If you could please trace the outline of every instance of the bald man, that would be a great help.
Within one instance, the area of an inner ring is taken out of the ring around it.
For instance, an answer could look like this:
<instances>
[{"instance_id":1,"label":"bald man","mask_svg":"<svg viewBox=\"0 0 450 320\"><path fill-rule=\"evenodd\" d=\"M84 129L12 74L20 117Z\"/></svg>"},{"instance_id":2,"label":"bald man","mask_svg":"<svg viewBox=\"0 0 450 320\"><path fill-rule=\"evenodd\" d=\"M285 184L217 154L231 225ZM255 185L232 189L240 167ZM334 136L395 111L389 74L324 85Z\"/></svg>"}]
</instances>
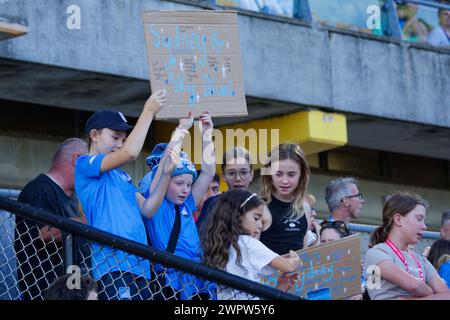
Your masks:
<instances>
[{"instance_id":1,"label":"bald man","mask_svg":"<svg viewBox=\"0 0 450 320\"><path fill-rule=\"evenodd\" d=\"M42 293L56 278L64 273L62 262L62 237L61 230L20 217L16 215L15 248L17 257L19 286L24 300L42 299ZM83 222L83 216L79 209L79 202L74 192L74 167L76 159L88 152L87 145L82 139L72 138L63 142L58 148L55 154L50 168L47 173L38 175L23 188L19 196L19 201L41 208L50 213Z\"/></svg>"}]
</instances>

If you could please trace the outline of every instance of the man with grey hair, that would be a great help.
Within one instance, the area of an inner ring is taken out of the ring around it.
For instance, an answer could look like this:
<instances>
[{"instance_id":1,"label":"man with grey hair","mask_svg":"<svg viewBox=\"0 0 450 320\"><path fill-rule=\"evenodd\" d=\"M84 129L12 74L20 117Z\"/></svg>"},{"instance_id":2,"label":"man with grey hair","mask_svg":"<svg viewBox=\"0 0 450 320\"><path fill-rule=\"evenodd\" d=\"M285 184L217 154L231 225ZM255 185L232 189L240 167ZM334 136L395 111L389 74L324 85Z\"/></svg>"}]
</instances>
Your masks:
<instances>
[{"instance_id":1,"label":"man with grey hair","mask_svg":"<svg viewBox=\"0 0 450 320\"><path fill-rule=\"evenodd\" d=\"M351 177L347 178L341 178L331 181L327 186L325 192L325 198L330 211L330 221L344 221L348 225L352 219L358 219L361 214L362 207L365 201L363 195L359 192L356 179Z\"/></svg>"},{"instance_id":2,"label":"man with grey hair","mask_svg":"<svg viewBox=\"0 0 450 320\"><path fill-rule=\"evenodd\" d=\"M37 299L42 299L41 293L59 276L64 274L61 255L62 241L62 235L60 230L44 224L29 220L17 215L15 233L15 248L18 266L18 283L22 294L22 298L26 300ZM72 138L64 141L58 148L53 158L51 168L44 174L40 174L24 186L17 200L42 209L57 216L74 219L80 222L86 222L80 210L78 199L74 193L74 166L78 157L88 153L87 144L82 139ZM79 249L86 251L87 246L80 244L83 248Z\"/></svg>"},{"instance_id":3,"label":"man with grey hair","mask_svg":"<svg viewBox=\"0 0 450 320\"><path fill-rule=\"evenodd\" d=\"M442 239L449 240L450 242L450 210L449 210L442 213L441 224L440 231L440 235Z\"/></svg>"}]
</instances>

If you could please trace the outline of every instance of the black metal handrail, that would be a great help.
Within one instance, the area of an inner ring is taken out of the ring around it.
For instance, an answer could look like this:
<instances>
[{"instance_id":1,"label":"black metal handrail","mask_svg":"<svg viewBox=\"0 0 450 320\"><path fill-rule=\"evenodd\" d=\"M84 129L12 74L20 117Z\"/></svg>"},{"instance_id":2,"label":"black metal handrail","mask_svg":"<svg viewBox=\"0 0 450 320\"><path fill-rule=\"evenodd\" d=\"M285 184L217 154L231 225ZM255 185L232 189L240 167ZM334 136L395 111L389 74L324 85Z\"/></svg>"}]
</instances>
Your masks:
<instances>
[{"instance_id":1,"label":"black metal handrail","mask_svg":"<svg viewBox=\"0 0 450 320\"><path fill-rule=\"evenodd\" d=\"M25 218L44 223L58 228L65 232L82 237L100 243L105 244L163 265L166 267L171 267L197 276L201 278L239 290L265 299L274 300L284 299L291 300L301 300L302 298L262 284L240 277L231 274L202 264L196 263L169 253L157 250L151 247L101 230L48 212L42 209L17 201L9 199L5 197L0 197L0 209L8 211L21 216Z\"/></svg>"}]
</instances>

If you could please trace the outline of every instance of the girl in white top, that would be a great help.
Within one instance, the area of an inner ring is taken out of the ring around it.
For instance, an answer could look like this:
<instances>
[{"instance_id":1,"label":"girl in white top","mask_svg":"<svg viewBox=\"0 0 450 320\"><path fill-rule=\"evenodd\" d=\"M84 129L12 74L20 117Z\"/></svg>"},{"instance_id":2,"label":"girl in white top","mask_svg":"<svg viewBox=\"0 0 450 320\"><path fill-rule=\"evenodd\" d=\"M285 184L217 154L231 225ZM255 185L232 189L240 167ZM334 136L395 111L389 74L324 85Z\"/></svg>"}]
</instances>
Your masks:
<instances>
[{"instance_id":1,"label":"girl in white top","mask_svg":"<svg viewBox=\"0 0 450 320\"><path fill-rule=\"evenodd\" d=\"M287 257L280 256L268 248L257 239L262 229L262 220L264 204L256 195L244 190L234 189L223 194L208 216L200 231L203 249L203 258L205 264L254 281L259 282L261 275L268 275L279 270L283 272L294 272L297 268L300 261L297 253L290 251ZM222 300L234 299L238 300L251 298L251 296L233 289L221 287L218 291L217 299ZM286 290L290 287L288 283L283 283L282 289Z\"/></svg>"},{"instance_id":2,"label":"girl in white top","mask_svg":"<svg viewBox=\"0 0 450 320\"><path fill-rule=\"evenodd\" d=\"M426 228L425 221L427 204L417 195L409 193L398 193L390 196L383 209L383 223L373 234L371 240L371 247L368 251L365 259L367 279L367 290L371 300L398 299L450 299L450 291L428 260L408 249L408 245L415 245L423 235Z\"/></svg>"}]
</instances>

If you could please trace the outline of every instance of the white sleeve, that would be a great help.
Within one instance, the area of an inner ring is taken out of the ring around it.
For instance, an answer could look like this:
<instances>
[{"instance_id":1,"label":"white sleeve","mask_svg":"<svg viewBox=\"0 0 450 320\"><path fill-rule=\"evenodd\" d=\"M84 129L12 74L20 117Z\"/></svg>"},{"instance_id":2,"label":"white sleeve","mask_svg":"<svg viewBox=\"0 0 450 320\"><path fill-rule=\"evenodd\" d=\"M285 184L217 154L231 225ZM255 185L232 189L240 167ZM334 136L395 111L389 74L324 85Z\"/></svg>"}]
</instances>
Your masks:
<instances>
[{"instance_id":1,"label":"white sleeve","mask_svg":"<svg viewBox=\"0 0 450 320\"><path fill-rule=\"evenodd\" d=\"M246 243L248 249L249 259L249 263L259 272L263 271L263 268L269 265L273 260L279 256L279 255L271 250L258 240L254 238L248 237ZM273 272L275 270L271 267L270 270L264 270L269 272Z\"/></svg>"}]
</instances>

